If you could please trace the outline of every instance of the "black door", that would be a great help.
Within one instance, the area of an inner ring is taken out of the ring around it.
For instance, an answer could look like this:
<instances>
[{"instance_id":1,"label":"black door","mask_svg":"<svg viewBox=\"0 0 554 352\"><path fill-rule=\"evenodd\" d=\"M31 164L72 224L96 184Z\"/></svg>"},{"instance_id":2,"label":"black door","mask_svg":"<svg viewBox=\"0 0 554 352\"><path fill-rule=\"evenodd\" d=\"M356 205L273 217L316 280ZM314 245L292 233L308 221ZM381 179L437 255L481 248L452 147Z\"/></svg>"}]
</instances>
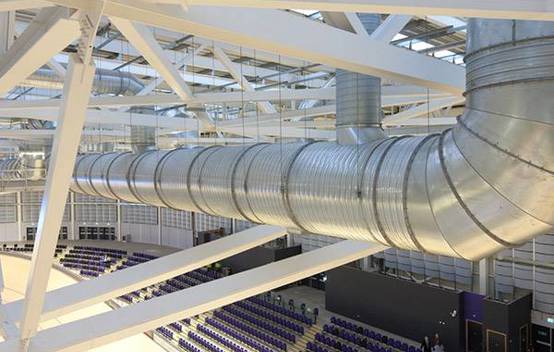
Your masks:
<instances>
[{"instance_id":1,"label":"black door","mask_svg":"<svg viewBox=\"0 0 554 352\"><path fill-rule=\"evenodd\" d=\"M467 341L466 352L483 352L483 334L482 323L477 322L469 320L466 320L466 325Z\"/></svg>"},{"instance_id":2,"label":"black door","mask_svg":"<svg viewBox=\"0 0 554 352\"><path fill-rule=\"evenodd\" d=\"M522 352L527 352L529 344L529 329L528 325L525 325L520 328L520 347L519 351Z\"/></svg>"},{"instance_id":3,"label":"black door","mask_svg":"<svg viewBox=\"0 0 554 352\"><path fill-rule=\"evenodd\" d=\"M502 333L492 330L487 330L487 336L486 334L487 340L486 344L487 346L487 352L506 352L506 335Z\"/></svg>"}]
</instances>

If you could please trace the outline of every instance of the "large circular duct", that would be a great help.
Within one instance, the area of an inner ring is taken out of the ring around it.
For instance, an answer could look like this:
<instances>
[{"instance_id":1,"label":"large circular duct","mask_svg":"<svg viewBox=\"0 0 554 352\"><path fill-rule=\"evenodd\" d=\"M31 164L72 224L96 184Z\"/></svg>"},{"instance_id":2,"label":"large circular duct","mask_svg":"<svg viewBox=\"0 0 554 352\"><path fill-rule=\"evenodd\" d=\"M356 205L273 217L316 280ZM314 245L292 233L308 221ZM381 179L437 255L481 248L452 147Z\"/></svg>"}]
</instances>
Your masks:
<instances>
[{"instance_id":1,"label":"large circular duct","mask_svg":"<svg viewBox=\"0 0 554 352\"><path fill-rule=\"evenodd\" d=\"M467 107L457 126L438 135L381 139L361 146L326 143L257 144L252 146L200 148L118 155L103 163L102 155L81 157L76 166L73 190L128 201L145 203L282 226L343 238L376 242L393 247L476 260L508 247L520 245L532 238L550 231L554 224L554 101L554 23L495 20L470 20L468 29L469 41L467 58Z\"/></svg>"}]
</instances>

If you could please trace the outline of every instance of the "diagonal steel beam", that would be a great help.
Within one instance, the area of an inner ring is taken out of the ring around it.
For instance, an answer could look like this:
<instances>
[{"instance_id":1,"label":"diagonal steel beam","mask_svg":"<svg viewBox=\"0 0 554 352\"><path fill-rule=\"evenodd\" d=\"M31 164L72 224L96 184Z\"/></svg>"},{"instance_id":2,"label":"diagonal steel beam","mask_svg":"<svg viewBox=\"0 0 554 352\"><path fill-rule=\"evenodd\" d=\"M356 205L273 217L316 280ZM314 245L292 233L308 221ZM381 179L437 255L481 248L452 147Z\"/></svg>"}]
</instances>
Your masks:
<instances>
[{"instance_id":1,"label":"diagonal steel beam","mask_svg":"<svg viewBox=\"0 0 554 352\"><path fill-rule=\"evenodd\" d=\"M74 352L91 349L130 336L232 303L337 267L384 250L386 247L368 242L348 241L341 242L247 271L143 302L127 306L123 308L73 322L39 332L29 345L29 352ZM0 352L10 351L14 342L8 341L0 345Z\"/></svg>"},{"instance_id":2,"label":"diagonal steel beam","mask_svg":"<svg viewBox=\"0 0 554 352\"><path fill-rule=\"evenodd\" d=\"M218 46L215 46L212 48L213 54L228 71L231 75L235 81L237 81L243 90L247 92L253 92L256 90L254 88L242 74L242 73L236 70L232 62L224 51ZM263 101L261 102L257 102L257 105L262 112L267 113L276 113L277 111L273 105L267 101Z\"/></svg>"},{"instance_id":3,"label":"diagonal steel beam","mask_svg":"<svg viewBox=\"0 0 554 352\"><path fill-rule=\"evenodd\" d=\"M63 101L54 138L44 195L37 228L37 235L33 252L20 327L23 350L31 337L36 333L42 310L51 267L70 183L81 135L81 131L84 125L87 106L91 90L95 69L94 65L84 65L78 56L72 56L66 77L63 95Z\"/></svg>"},{"instance_id":4,"label":"diagonal steel beam","mask_svg":"<svg viewBox=\"0 0 554 352\"><path fill-rule=\"evenodd\" d=\"M157 87L165 81L165 77L156 77L150 82L146 85L144 87L141 91L136 94L138 96L146 96L156 89ZM200 53L208 47L205 45L201 45L191 53L182 58L179 63L179 68L183 68L187 66L190 62L194 61L194 57Z\"/></svg>"},{"instance_id":5,"label":"diagonal steel beam","mask_svg":"<svg viewBox=\"0 0 554 352\"><path fill-rule=\"evenodd\" d=\"M388 43L410 22L412 16L406 15L389 15L383 23L371 34L370 38L373 39Z\"/></svg>"},{"instance_id":6,"label":"diagonal steel beam","mask_svg":"<svg viewBox=\"0 0 554 352\"><path fill-rule=\"evenodd\" d=\"M54 7L42 9L39 13L23 33L0 59L0 94L4 94L24 80L35 71L79 36L79 26L78 22L67 18L68 9Z\"/></svg>"},{"instance_id":7,"label":"diagonal steel beam","mask_svg":"<svg viewBox=\"0 0 554 352\"><path fill-rule=\"evenodd\" d=\"M41 319L48 320L124 294L168 279L229 257L286 235L286 229L274 226L261 225L223 238L215 241L185 250L119 271L104 275L96 279L85 281L58 289L47 293ZM8 316L15 321L20 321L24 301L20 300L7 304L5 308Z\"/></svg>"},{"instance_id":8,"label":"diagonal steel beam","mask_svg":"<svg viewBox=\"0 0 554 352\"><path fill-rule=\"evenodd\" d=\"M381 123L385 126L398 126L402 125L407 121L413 118L424 116L444 108L454 105L463 103L466 99L463 97L454 96L456 97L445 97L432 100L423 104L417 106L413 108L407 109L394 115L386 116Z\"/></svg>"},{"instance_id":9,"label":"diagonal steel beam","mask_svg":"<svg viewBox=\"0 0 554 352\"><path fill-rule=\"evenodd\" d=\"M106 4L105 13L111 17L119 17L178 32L184 32L214 40L222 41L239 46L253 48L360 73L372 75L446 91L460 96L465 88L465 68L423 55L379 41L370 39L283 11L267 9L199 6L191 6L186 13L178 5L159 5L127 0L112 0ZM90 6L91 1L61 0L51 0L57 4L64 4L81 8ZM379 55L368 55L370 51Z\"/></svg>"},{"instance_id":10,"label":"diagonal steel beam","mask_svg":"<svg viewBox=\"0 0 554 352\"><path fill-rule=\"evenodd\" d=\"M175 65L167 58L166 54L155 38L152 32L145 25L137 23L121 18L110 17L110 20L135 48L140 51L146 60L157 70L167 83L181 99L188 99L193 96L191 91Z\"/></svg>"}]
</instances>

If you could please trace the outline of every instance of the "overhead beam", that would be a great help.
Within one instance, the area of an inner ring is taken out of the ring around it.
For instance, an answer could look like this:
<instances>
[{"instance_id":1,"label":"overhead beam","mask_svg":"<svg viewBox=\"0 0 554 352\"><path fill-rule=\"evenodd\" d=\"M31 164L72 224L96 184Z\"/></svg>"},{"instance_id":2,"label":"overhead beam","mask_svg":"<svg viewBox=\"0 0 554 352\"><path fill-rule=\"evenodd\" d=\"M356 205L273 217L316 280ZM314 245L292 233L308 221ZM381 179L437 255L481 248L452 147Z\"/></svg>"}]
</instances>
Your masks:
<instances>
[{"instance_id":1,"label":"overhead beam","mask_svg":"<svg viewBox=\"0 0 554 352\"><path fill-rule=\"evenodd\" d=\"M54 59L50 59L46 64L49 68L53 70L59 77L64 78L67 70L66 69L65 67L64 67Z\"/></svg>"},{"instance_id":2,"label":"overhead beam","mask_svg":"<svg viewBox=\"0 0 554 352\"><path fill-rule=\"evenodd\" d=\"M335 105L326 105L308 109L285 111L279 113L265 114L261 114L257 116L251 116L243 118L222 121L218 122L218 127L225 128L235 128L245 126L256 126L260 123L271 121L277 121L287 119L304 118L327 115L335 113L336 107Z\"/></svg>"},{"instance_id":3,"label":"overhead beam","mask_svg":"<svg viewBox=\"0 0 554 352\"><path fill-rule=\"evenodd\" d=\"M384 250L386 247L368 242L342 241L335 244L273 263L149 300L131 305L112 311L65 324L39 332L29 345L29 352L79 351L93 348L195 315L203 313L305 278L337 267ZM0 351L11 351L13 344L10 340L0 344Z\"/></svg>"},{"instance_id":4,"label":"overhead beam","mask_svg":"<svg viewBox=\"0 0 554 352\"><path fill-rule=\"evenodd\" d=\"M78 310L94 304L103 302L122 295L163 281L213 263L276 239L287 234L286 229L274 226L261 225L246 230L205 244L181 251L141 264L119 271L107 274L95 279L84 281L48 292L45 299L41 320L49 320ZM23 301L19 300L6 304L5 308L10 318L19 321L22 313Z\"/></svg>"},{"instance_id":5,"label":"overhead beam","mask_svg":"<svg viewBox=\"0 0 554 352\"><path fill-rule=\"evenodd\" d=\"M23 33L0 59L0 94L4 94L24 80L36 70L46 63L51 58L64 48L80 35L78 22L67 18L68 10L63 8L46 8L41 10L35 18Z\"/></svg>"},{"instance_id":6,"label":"overhead beam","mask_svg":"<svg viewBox=\"0 0 554 352\"><path fill-rule=\"evenodd\" d=\"M85 125L99 126L99 124L106 125L133 125L155 127L181 130L183 129L196 130L200 123L196 119L188 118L162 117L155 115L103 110L87 109ZM0 109L0 118L26 118L50 121L58 121L58 108L52 108L48 109L31 109L27 110L23 109Z\"/></svg>"},{"instance_id":7,"label":"overhead beam","mask_svg":"<svg viewBox=\"0 0 554 352\"><path fill-rule=\"evenodd\" d=\"M304 109L311 108L315 106L319 100L317 99L305 99L298 104L298 108L300 109ZM333 86L336 82L336 76L334 76L328 80L321 88L326 89ZM335 91L335 95L334 100L336 100L336 89Z\"/></svg>"},{"instance_id":8,"label":"overhead beam","mask_svg":"<svg viewBox=\"0 0 554 352\"><path fill-rule=\"evenodd\" d=\"M234 103L261 101L293 100L304 99L335 100L335 88L323 88L321 89L301 89L261 90L250 92L233 91L218 93L198 93L194 97L184 100L175 95L166 95L160 94L141 96L131 96L117 97L113 96L95 97L91 98L89 102L89 107L96 107L100 108L111 107L116 108L130 106L157 106L187 104L192 105ZM17 109L45 109L58 107L60 103L60 99L38 100L0 101L0 112L5 111L13 111Z\"/></svg>"},{"instance_id":9,"label":"overhead beam","mask_svg":"<svg viewBox=\"0 0 554 352\"><path fill-rule=\"evenodd\" d=\"M52 4L47 1L33 0L0 0L0 12L11 11L38 8L52 6Z\"/></svg>"},{"instance_id":10,"label":"overhead beam","mask_svg":"<svg viewBox=\"0 0 554 352\"><path fill-rule=\"evenodd\" d=\"M249 9L228 7L192 6L185 13L178 5L158 5L120 0L113 0L106 4L105 13L112 17L119 17L178 32L184 32L214 40L223 41L240 46L259 49L347 70L446 91L461 96L465 86L465 68L378 41L370 39L283 11L267 9ZM52 0L56 3L80 7L91 6L88 2L72 0ZM375 52L379 55L367 55L368 52Z\"/></svg>"},{"instance_id":11,"label":"overhead beam","mask_svg":"<svg viewBox=\"0 0 554 352\"><path fill-rule=\"evenodd\" d=\"M60 111L49 164L44 195L37 228L37 235L31 261L31 268L27 285L20 328L24 348L37 330L43 306L44 298L50 274L51 267L70 183L85 118L86 109L91 90L95 69L94 65L84 65L79 57L75 56L70 61L63 94L63 101Z\"/></svg>"},{"instance_id":12,"label":"overhead beam","mask_svg":"<svg viewBox=\"0 0 554 352\"><path fill-rule=\"evenodd\" d=\"M145 96L149 94L157 88L161 84L165 81L165 78L162 76L154 78L151 83L150 81L145 87L135 95L139 96ZM208 46L202 45L197 48L191 53L183 57L183 59L179 62L178 67L184 67L191 63L190 62L194 61L195 56L202 52Z\"/></svg>"},{"instance_id":13,"label":"overhead beam","mask_svg":"<svg viewBox=\"0 0 554 352\"><path fill-rule=\"evenodd\" d=\"M418 117L424 116L444 108L463 103L466 99L463 97L447 97L445 98L440 98L432 100L431 101L403 111L396 114L385 117L382 121L383 126L401 126L407 121L413 118Z\"/></svg>"},{"instance_id":14,"label":"overhead beam","mask_svg":"<svg viewBox=\"0 0 554 352\"><path fill-rule=\"evenodd\" d=\"M461 1L457 0L236 0L232 1L220 0L189 0L189 6L198 5L247 7L282 9L317 9L323 11L350 12L385 13L420 16L443 15L448 16L532 20L554 20L554 9L548 0L528 0L524 1L518 0L494 1L468 0Z\"/></svg>"},{"instance_id":15,"label":"overhead beam","mask_svg":"<svg viewBox=\"0 0 554 352\"><path fill-rule=\"evenodd\" d=\"M411 20L412 16L408 15L389 15L381 24L371 35L370 38L376 40L383 42L389 43Z\"/></svg>"},{"instance_id":16,"label":"overhead beam","mask_svg":"<svg viewBox=\"0 0 554 352\"><path fill-rule=\"evenodd\" d=\"M110 17L110 20L135 48L139 50L149 63L157 70L167 83L181 99L186 99L192 97L192 92L184 80L177 68L167 57L163 49L157 41L151 30L142 24L133 22L122 18Z\"/></svg>"},{"instance_id":17,"label":"overhead beam","mask_svg":"<svg viewBox=\"0 0 554 352\"><path fill-rule=\"evenodd\" d=\"M13 43L15 35L16 17L16 11L9 11L0 13L0 56L6 53Z\"/></svg>"},{"instance_id":18,"label":"overhead beam","mask_svg":"<svg viewBox=\"0 0 554 352\"><path fill-rule=\"evenodd\" d=\"M39 141L42 139L50 139L55 133L55 129L0 129L0 138L19 140L30 140ZM82 133L82 137L97 137L103 140L108 140L116 138L123 138L128 136L129 134L122 130L107 130L105 129L101 131L84 130Z\"/></svg>"},{"instance_id":19,"label":"overhead beam","mask_svg":"<svg viewBox=\"0 0 554 352\"><path fill-rule=\"evenodd\" d=\"M195 37L193 41L192 37L188 43L206 47L217 45L221 48L229 55L237 56L241 54L250 57L254 57L258 60L272 62L279 62L279 56L263 51L238 47L233 45L218 41L214 41L198 37ZM266 77L267 81L274 82L273 79L277 78L279 72L270 67L260 67L245 62L241 63L234 63L235 68L240 71L241 67L244 75L248 77ZM216 59L215 61L209 56L198 55L194 57L194 66L200 68L226 72L226 69ZM180 39L179 33L169 31L162 28L156 28L155 35L158 41L175 41ZM102 47L102 50L109 51L115 54L120 52L122 46L127 42L123 39L115 39ZM165 51L168 57L178 65L188 54L185 52L165 48ZM305 61L295 59L287 57L281 57L281 63L286 66L295 67L305 67ZM297 73L294 72L290 73L282 73L282 80L293 81L303 77ZM331 72L335 69L320 65L315 67L309 67L306 71L313 72L321 71L324 72ZM130 56L135 57L141 55L134 47L130 46L125 51ZM321 80L316 79L307 83L315 82L313 87L318 87L322 85ZM127 66L139 69L146 65L134 63ZM103 58L103 62L116 65L116 60L110 60ZM105 41L99 36L96 43L99 45Z\"/></svg>"},{"instance_id":20,"label":"overhead beam","mask_svg":"<svg viewBox=\"0 0 554 352\"><path fill-rule=\"evenodd\" d=\"M336 137L336 132L333 130L325 130L309 128L302 128L282 126L274 126L272 127L260 126L258 127L232 128L217 128L220 130L238 135L244 135L251 138L256 138L259 136L269 136L277 138L305 138L321 140L334 140Z\"/></svg>"},{"instance_id":21,"label":"overhead beam","mask_svg":"<svg viewBox=\"0 0 554 352\"><path fill-rule=\"evenodd\" d=\"M222 121L218 123L218 127L225 128L235 128L263 125L269 122L273 122L283 120L291 120L321 116L332 115L336 114L336 105L329 104L313 108L309 108L285 111L281 113L263 114L256 116L249 115L244 118ZM386 107L424 103L428 101L429 97L425 95L416 96L382 97L382 106ZM427 107L419 106L415 108L407 110L404 114L397 116L385 118L384 123L389 123L394 124L398 122L403 122L414 117L421 116L427 113ZM463 102L465 98L447 96L437 98L432 101L431 110L434 111L440 108Z\"/></svg>"},{"instance_id":22,"label":"overhead beam","mask_svg":"<svg viewBox=\"0 0 554 352\"><path fill-rule=\"evenodd\" d=\"M198 68L227 72L226 68L216 60L214 61L211 57L199 55L200 51L194 57L187 60L190 55L190 53L165 48L165 53L179 67L186 60L191 63L194 61L194 66ZM279 72L269 67L259 67L251 65L247 62L243 62L242 64L234 63L235 69L240 71L242 67L243 75L250 77L267 77L266 80L272 82L277 78ZM211 47L214 43L224 50L228 55L241 55L241 50L239 47L216 41L207 40L202 38L197 37L189 40L189 44L199 45L197 49L201 47L206 48ZM132 46L127 47L123 39L116 39L103 46L102 50L109 51L115 54L121 51L123 45L126 49L126 54L132 57L142 55ZM259 60L274 62L279 60L278 56L272 55L265 52L242 48L242 55L254 57ZM177 40L180 38L175 38L176 33L167 31L163 29L156 29L155 34L158 40ZM300 67L305 65L304 63L287 57L282 57L281 60L283 65L294 67ZM282 73L281 80L294 81L303 77L295 72L291 73ZM111 67L116 67L121 64L116 60L110 60L102 57L102 63L107 65L109 62ZM134 63L127 66L136 70L146 72L144 64ZM311 68L307 70L313 72L319 70L326 72L333 70L323 66L319 66L316 68ZM321 87L321 81L317 79L306 83L314 82L314 87ZM96 43L98 45L104 42L104 38L98 37ZM188 75L183 77L187 79Z\"/></svg>"},{"instance_id":23,"label":"overhead beam","mask_svg":"<svg viewBox=\"0 0 554 352\"><path fill-rule=\"evenodd\" d=\"M317 89L291 89L269 90L249 92L242 92L238 91L218 93L198 93L193 98L184 100L175 95L164 95L160 94L143 96L135 96L113 97L109 96L99 97L94 97L89 100L89 108L116 108L132 106L158 106L188 104L192 105L209 104L217 104L265 101L311 100L313 105L319 100L335 100L335 88L329 86L334 83L330 81L328 87ZM436 91L427 92L424 88L412 86L384 86L382 90L383 106L403 105L422 101L422 97L429 98L448 97L449 94ZM0 114L4 115L19 110L40 110L44 111L59 107L60 99L38 100L0 101ZM312 107L304 104L300 110Z\"/></svg>"},{"instance_id":24,"label":"overhead beam","mask_svg":"<svg viewBox=\"0 0 554 352\"><path fill-rule=\"evenodd\" d=\"M212 49L214 55L222 65L226 68L233 78L241 86L244 91L249 92L253 92L256 90L254 88L248 81L240 71L236 70L232 62L227 55L222 49L215 45ZM258 107L262 112L267 113L276 113L277 111L269 101L256 102Z\"/></svg>"}]
</instances>

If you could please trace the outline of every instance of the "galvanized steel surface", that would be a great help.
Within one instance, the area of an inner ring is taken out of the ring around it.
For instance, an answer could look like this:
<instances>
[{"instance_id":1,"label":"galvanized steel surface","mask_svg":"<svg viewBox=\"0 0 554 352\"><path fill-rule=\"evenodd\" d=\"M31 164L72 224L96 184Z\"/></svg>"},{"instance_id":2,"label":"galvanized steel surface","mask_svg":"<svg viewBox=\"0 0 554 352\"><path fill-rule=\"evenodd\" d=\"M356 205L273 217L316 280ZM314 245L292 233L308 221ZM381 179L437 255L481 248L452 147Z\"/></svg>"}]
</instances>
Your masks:
<instances>
[{"instance_id":1,"label":"galvanized steel surface","mask_svg":"<svg viewBox=\"0 0 554 352\"><path fill-rule=\"evenodd\" d=\"M325 142L312 143L260 144L248 146L182 149L166 152L150 151L140 155L124 154L120 157L93 155L80 157L75 170L74 191L130 201L139 202L288 227L343 238L372 241L399 248L476 260L508 247L518 245L551 230L554 224L554 79L549 70L554 66L552 38L537 38L525 31L533 27L507 25L513 21L470 20L469 36L505 36L501 31L515 28L515 37L522 41L473 40L466 61L468 73L467 109L456 126L439 135L382 139L364 145L343 145ZM475 43L493 43L494 47L481 47ZM546 24L541 24L541 33L548 32Z\"/></svg>"}]
</instances>

